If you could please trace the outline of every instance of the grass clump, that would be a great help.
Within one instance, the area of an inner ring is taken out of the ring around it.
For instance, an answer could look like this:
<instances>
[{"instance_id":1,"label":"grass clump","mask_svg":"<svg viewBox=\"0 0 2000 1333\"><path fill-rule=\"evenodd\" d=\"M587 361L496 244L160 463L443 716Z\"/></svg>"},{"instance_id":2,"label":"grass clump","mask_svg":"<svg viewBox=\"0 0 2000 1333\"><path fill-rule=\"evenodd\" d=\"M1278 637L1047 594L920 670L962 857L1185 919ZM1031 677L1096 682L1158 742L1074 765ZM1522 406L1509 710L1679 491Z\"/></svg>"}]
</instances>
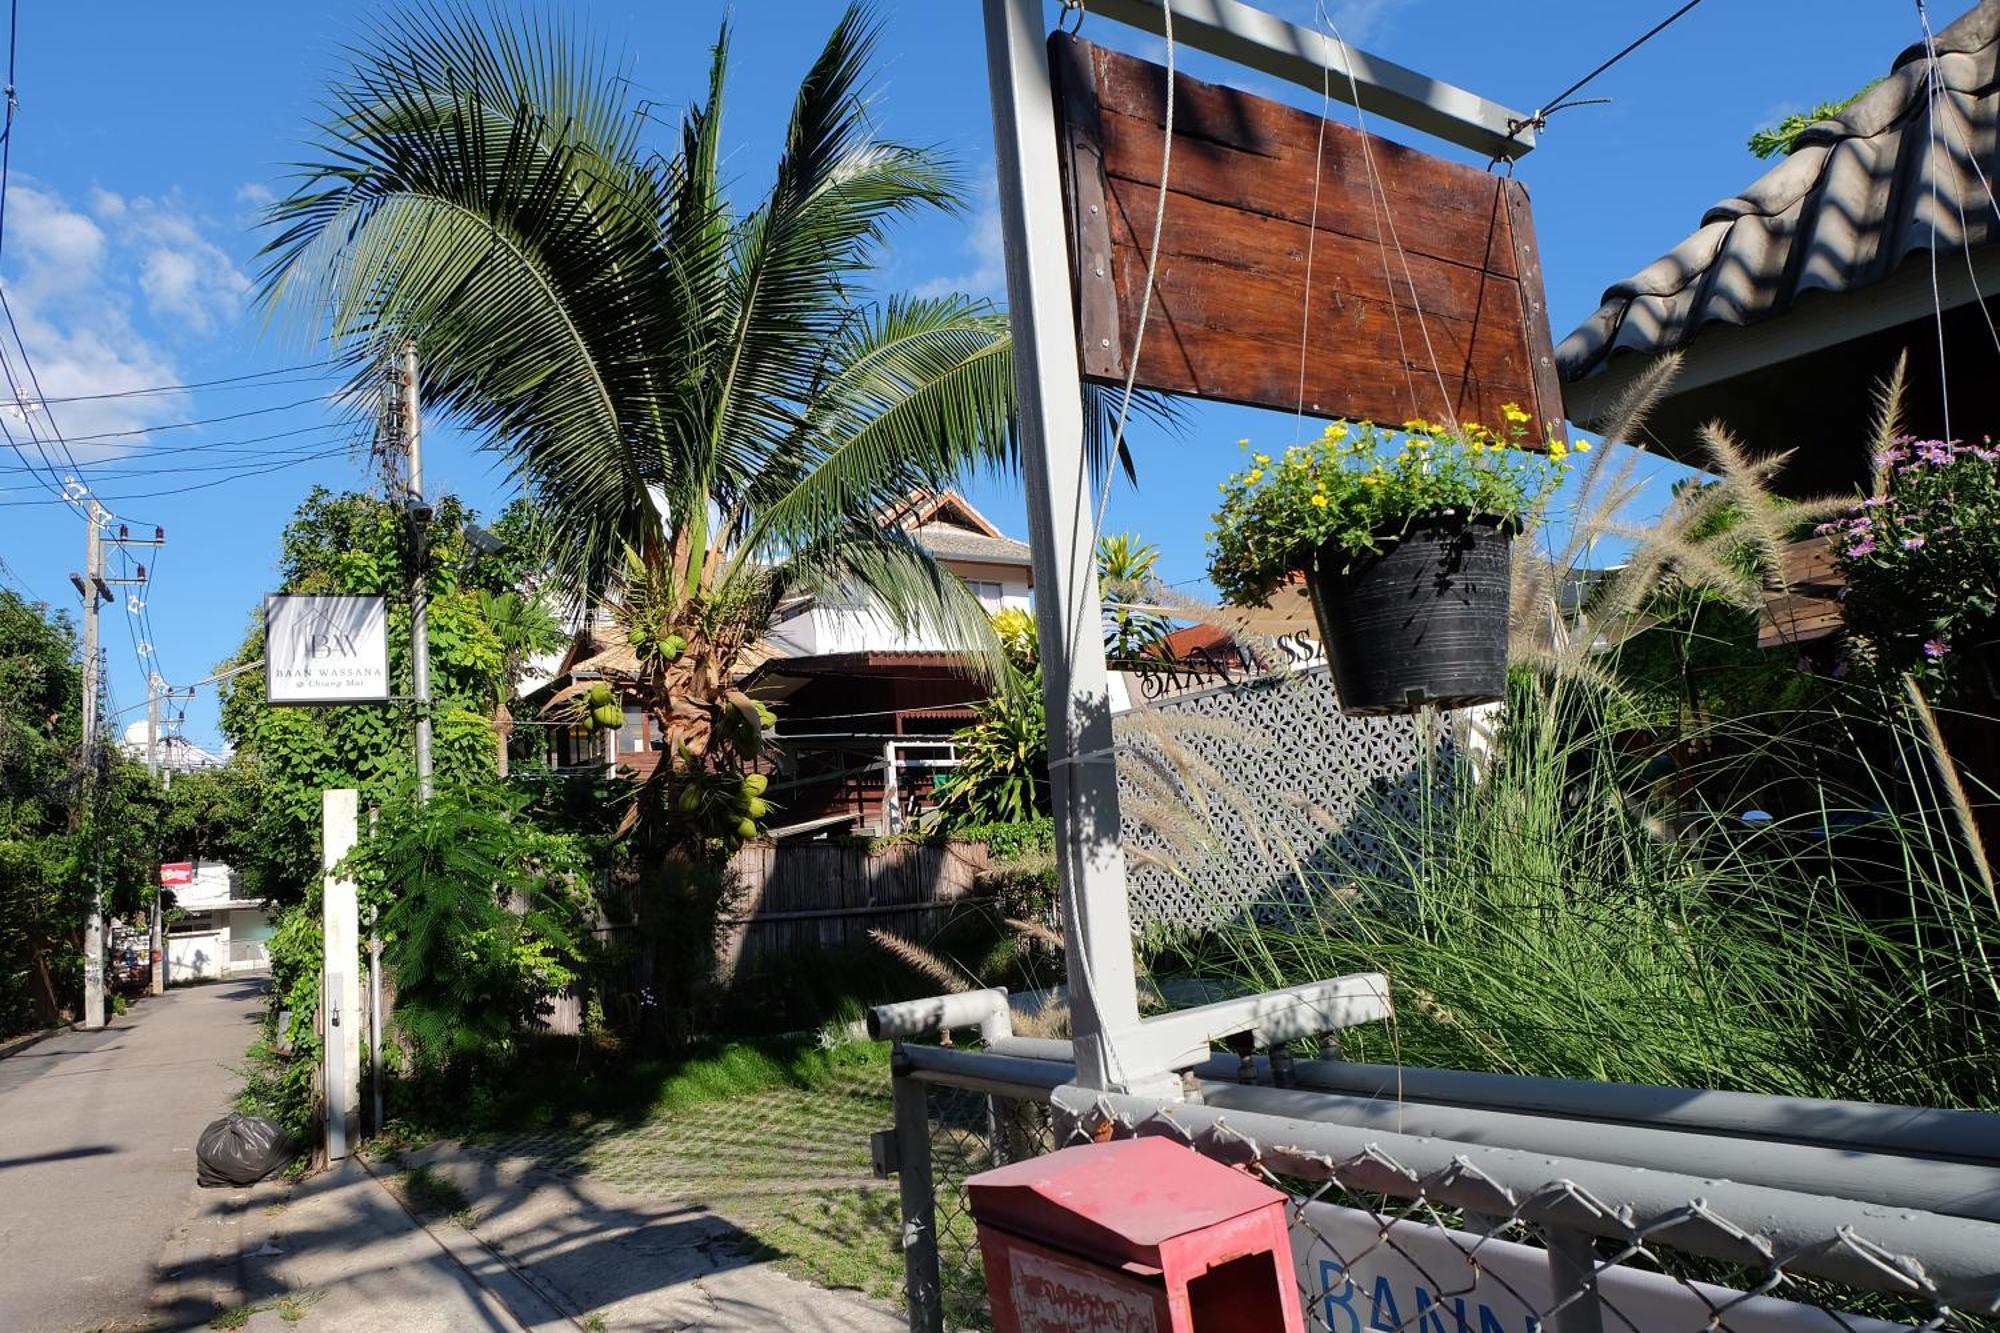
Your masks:
<instances>
[{"instance_id":1,"label":"grass clump","mask_svg":"<svg viewBox=\"0 0 2000 1333\"><path fill-rule=\"evenodd\" d=\"M311 1291L294 1293L281 1298L275 1303L275 1308L281 1320L288 1324L296 1324L302 1321L316 1304L324 1298L324 1291Z\"/></svg>"},{"instance_id":2,"label":"grass clump","mask_svg":"<svg viewBox=\"0 0 2000 1333\"><path fill-rule=\"evenodd\" d=\"M427 1166L418 1166L405 1171L399 1181L402 1196L412 1209L423 1214L442 1217L461 1227L469 1228L478 1220L468 1198L459 1187L434 1172Z\"/></svg>"}]
</instances>

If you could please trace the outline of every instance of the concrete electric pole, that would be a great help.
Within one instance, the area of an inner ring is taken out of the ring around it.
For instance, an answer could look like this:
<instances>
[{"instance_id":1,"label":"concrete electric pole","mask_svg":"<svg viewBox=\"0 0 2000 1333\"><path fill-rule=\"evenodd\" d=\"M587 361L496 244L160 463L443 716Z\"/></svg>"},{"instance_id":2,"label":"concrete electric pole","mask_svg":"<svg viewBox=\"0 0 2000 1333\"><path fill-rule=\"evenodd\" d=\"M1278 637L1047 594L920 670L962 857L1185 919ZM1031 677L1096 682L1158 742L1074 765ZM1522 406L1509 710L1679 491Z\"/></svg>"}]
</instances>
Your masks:
<instances>
[{"instance_id":1,"label":"concrete electric pole","mask_svg":"<svg viewBox=\"0 0 2000 1333\"><path fill-rule=\"evenodd\" d=\"M86 543L86 575L81 579L71 576L82 596L84 616L81 821L83 827L96 837L94 810L97 782L98 702L101 674L99 646L99 605L112 596L104 580L104 548L102 526L110 517L94 497L87 504ZM105 1024L103 916L99 876L93 871L88 912L84 932L84 1027L100 1030Z\"/></svg>"},{"instance_id":2,"label":"concrete electric pole","mask_svg":"<svg viewBox=\"0 0 2000 1333\"><path fill-rule=\"evenodd\" d=\"M99 611L102 603L114 600L113 585L142 587L147 583L146 566L138 564L133 578L108 578L105 569L105 547L163 547L164 529L155 528L153 538L133 538L124 524L113 537L106 534L112 515L92 496L86 506L86 574L69 576L82 597L84 621L82 746L83 791L78 825L88 829L95 845L89 910L84 929L85 978L84 1025L87 1029L103 1028L105 1020L101 831L97 825L95 804L101 763L101 700L104 684ZM149 711L148 761L151 766L157 714Z\"/></svg>"}]
</instances>

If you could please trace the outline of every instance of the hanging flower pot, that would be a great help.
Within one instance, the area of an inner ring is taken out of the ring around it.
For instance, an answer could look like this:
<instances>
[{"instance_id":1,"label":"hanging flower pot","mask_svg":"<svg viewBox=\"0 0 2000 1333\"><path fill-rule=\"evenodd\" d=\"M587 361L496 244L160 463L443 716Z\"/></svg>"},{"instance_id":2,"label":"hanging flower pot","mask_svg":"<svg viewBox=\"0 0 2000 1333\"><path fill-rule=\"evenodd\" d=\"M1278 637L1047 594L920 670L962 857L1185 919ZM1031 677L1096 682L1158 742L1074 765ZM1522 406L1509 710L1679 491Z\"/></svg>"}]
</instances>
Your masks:
<instances>
[{"instance_id":1,"label":"hanging flower pot","mask_svg":"<svg viewBox=\"0 0 2000 1333\"><path fill-rule=\"evenodd\" d=\"M1394 431L1366 423L1333 423L1313 442L1287 448L1280 457L1252 452L1248 466L1224 480L1208 571L1225 599L1237 605L1266 605L1275 589L1302 576L1308 585L1341 707L1352 715L1406 712L1423 707L1461 707L1502 698L1505 686L1512 538L1563 475L1565 455L1591 446L1529 435L1529 414L1509 404L1499 431L1468 423L1450 426L1413 419Z\"/></svg>"},{"instance_id":2,"label":"hanging flower pot","mask_svg":"<svg viewBox=\"0 0 2000 1333\"><path fill-rule=\"evenodd\" d=\"M1379 550L1354 554L1334 540L1321 544L1306 578L1342 711L1357 716L1411 711L1424 706L1454 708L1495 701L1505 694L1513 520L1492 516L1429 515L1414 519L1402 530L1379 537Z\"/></svg>"}]
</instances>

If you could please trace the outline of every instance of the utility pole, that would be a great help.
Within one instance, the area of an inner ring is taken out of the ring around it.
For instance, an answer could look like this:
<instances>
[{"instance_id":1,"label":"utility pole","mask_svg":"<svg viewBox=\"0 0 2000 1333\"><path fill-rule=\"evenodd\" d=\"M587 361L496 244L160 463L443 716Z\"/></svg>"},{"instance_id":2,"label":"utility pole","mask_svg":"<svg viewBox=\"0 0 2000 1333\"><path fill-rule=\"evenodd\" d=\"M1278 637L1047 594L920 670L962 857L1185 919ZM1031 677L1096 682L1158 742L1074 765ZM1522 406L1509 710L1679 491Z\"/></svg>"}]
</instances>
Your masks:
<instances>
[{"instance_id":1,"label":"utility pole","mask_svg":"<svg viewBox=\"0 0 2000 1333\"><path fill-rule=\"evenodd\" d=\"M94 845L90 904L84 931L85 978L84 1025L88 1029L102 1029L105 1019L101 833L95 815L99 768L101 699L105 681L100 640L100 604L114 600L113 585L143 587L147 580L145 565L139 564L132 578L109 578L105 571L105 547L164 546L164 530L156 527L152 539L131 537L128 526L120 525L115 536L105 535L112 515L92 496L86 507L86 573L82 577L73 572L69 577L82 599L84 616L82 754L83 772L82 799L72 826L89 829ZM156 703L149 712L148 760L151 765L157 721Z\"/></svg>"},{"instance_id":2,"label":"utility pole","mask_svg":"<svg viewBox=\"0 0 2000 1333\"><path fill-rule=\"evenodd\" d=\"M77 817L81 827L96 835L94 812L99 721L98 696L101 678L99 643L99 605L112 597L104 580L104 552L102 527L109 515L93 496L86 509L86 575L70 575L82 598L84 615L82 753L82 797ZM84 1028L101 1029L105 1024L104 948L100 875L94 869L84 933Z\"/></svg>"},{"instance_id":3,"label":"utility pole","mask_svg":"<svg viewBox=\"0 0 2000 1333\"><path fill-rule=\"evenodd\" d=\"M418 361L415 343L406 343L401 354L402 429L407 459L407 493L414 547L413 558L411 644L415 719L415 756L420 800L429 801L433 791L431 695L428 653L427 599L427 532L431 511L423 496L422 439Z\"/></svg>"},{"instance_id":4,"label":"utility pole","mask_svg":"<svg viewBox=\"0 0 2000 1333\"><path fill-rule=\"evenodd\" d=\"M156 996L164 993L163 887L154 873L153 898L149 937L149 992ZM149 774L157 776L159 772L159 757L158 753L161 703L163 679L157 672L149 672L146 745L146 764Z\"/></svg>"}]
</instances>

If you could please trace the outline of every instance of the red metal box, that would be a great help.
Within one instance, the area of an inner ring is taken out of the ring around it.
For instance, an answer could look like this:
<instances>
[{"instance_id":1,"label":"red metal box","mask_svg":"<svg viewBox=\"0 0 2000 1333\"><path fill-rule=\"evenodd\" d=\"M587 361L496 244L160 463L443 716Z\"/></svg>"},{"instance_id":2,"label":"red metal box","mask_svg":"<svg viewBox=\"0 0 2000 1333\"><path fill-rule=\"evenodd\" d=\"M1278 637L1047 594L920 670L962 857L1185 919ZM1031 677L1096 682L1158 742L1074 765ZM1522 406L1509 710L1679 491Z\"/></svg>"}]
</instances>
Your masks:
<instances>
[{"instance_id":1,"label":"red metal box","mask_svg":"<svg viewBox=\"0 0 2000 1333\"><path fill-rule=\"evenodd\" d=\"M985 1267L990 1304L997 1333L1300 1333L1303 1326L1284 1214L1285 1196L1246 1175L1161 1137L1080 1146L982 1173L967 1182Z\"/></svg>"}]
</instances>

